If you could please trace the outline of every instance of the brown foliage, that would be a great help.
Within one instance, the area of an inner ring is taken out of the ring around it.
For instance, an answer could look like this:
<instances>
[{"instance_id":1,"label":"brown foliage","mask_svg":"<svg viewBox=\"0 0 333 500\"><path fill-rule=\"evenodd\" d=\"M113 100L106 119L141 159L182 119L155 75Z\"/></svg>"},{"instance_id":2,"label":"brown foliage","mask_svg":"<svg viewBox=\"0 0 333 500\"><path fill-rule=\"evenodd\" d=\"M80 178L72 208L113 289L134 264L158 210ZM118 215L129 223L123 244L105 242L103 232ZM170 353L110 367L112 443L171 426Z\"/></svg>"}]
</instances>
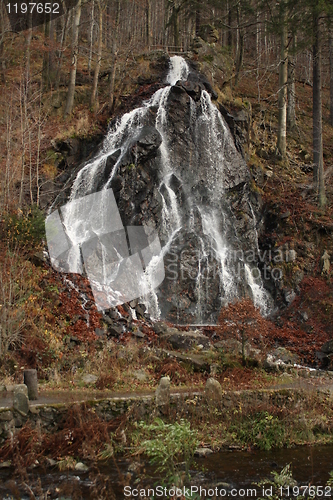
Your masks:
<instances>
[{"instance_id":1,"label":"brown foliage","mask_svg":"<svg viewBox=\"0 0 333 500\"><path fill-rule=\"evenodd\" d=\"M28 424L24 425L14 437L8 439L0 450L0 460L4 461L10 459L14 465L32 465L37 459L40 461L47 457L57 459L67 456L93 458L101 451L106 443L110 442L110 433L116 431L123 422L126 417L123 416L115 418L108 422L103 420L97 416L92 408L85 404L72 406L66 414L63 420L59 424L59 431L52 433L44 433Z\"/></svg>"},{"instance_id":2,"label":"brown foliage","mask_svg":"<svg viewBox=\"0 0 333 500\"><path fill-rule=\"evenodd\" d=\"M268 321L261 316L259 309L256 308L251 300L248 298L235 302L231 303L226 307L222 308L218 318L219 332L223 337L234 338L238 339L242 342L243 346L247 340L257 340L269 334L269 326Z\"/></svg>"}]
</instances>

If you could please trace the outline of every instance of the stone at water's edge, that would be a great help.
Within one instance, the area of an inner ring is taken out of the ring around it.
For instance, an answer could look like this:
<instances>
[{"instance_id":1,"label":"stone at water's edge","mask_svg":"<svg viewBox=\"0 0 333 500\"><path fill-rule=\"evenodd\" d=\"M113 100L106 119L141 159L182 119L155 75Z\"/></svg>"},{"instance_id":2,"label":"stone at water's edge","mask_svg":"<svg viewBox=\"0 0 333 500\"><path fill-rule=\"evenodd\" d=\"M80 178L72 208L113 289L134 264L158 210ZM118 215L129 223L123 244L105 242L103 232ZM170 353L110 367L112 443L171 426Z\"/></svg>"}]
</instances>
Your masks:
<instances>
[{"instance_id":1,"label":"stone at water's edge","mask_svg":"<svg viewBox=\"0 0 333 500\"><path fill-rule=\"evenodd\" d=\"M165 406L169 405L170 401L170 381L169 377L162 377L160 381L159 385L156 391L156 404L159 408L161 406Z\"/></svg>"},{"instance_id":2,"label":"stone at water's edge","mask_svg":"<svg viewBox=\"0 0 333 500\"><path fill-rule=\"evenodd\" d=\"M202 458L204 458L209 455L213 453L213 451L211 449L207 448L197 448L194 453L194 456Z\"/></svg>"},{"instance_id":3,"label":"stone at water's edge","mask_svg":"<svg viewBox=\"0 0 333 500\"><path fill-rule=\"evenodd\" d=\"M209 378L206 383L205 390L205 396L208 401L220 402L222 399L223 392L222 388L220 384L217 380L213 378Z\"/></svg>"}]
</instances>

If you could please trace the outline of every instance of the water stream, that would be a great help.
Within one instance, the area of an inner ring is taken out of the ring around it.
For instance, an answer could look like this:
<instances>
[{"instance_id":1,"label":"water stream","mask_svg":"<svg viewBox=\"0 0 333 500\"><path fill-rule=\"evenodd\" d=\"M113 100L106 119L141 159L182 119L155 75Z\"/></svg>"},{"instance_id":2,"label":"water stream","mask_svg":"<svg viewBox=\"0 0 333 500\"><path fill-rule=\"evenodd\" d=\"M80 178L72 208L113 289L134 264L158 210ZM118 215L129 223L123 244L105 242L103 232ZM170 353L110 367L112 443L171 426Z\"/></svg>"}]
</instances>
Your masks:
<instances>
[{"instance_id":1,"label":"water stream","mask_svg":"<svg viewBox=\"0 0 333 500\"><path fill-rule=\"evenodd\" d=\"M238 499L249 496L242 492L254 487L253 483L265 478L272 478L271 472L280 472L287 464L291 464L293 477L299 486L315 485L324 487L329 478L329 474L333 469L333 445L326 446L302 447L292 449L284 449L268 451L223 451L209 456L205 458L195 459L195 464L191 471L192 484L206 488L222 488L226 490L226 496ZM74 471L60 472L53 468L42 469L38 468L29 471L24 481L36 490L39 479L44 493L48 490L50 494L49 498L96 500L96 484L103 485L108 493L100 498L117 499L124 499L124 486L135 488L140 477L140 486L145 487L162 484L165 478L161 477L145 462L140 461L139 457L132 458L119 458L100 465L96 467L90 466L90 472L82 473ZM18 472L8 469L0 469L0 495L3 500L18 498L25 500L30 498L20 483ZM333 488L326 490L325 498L333 498ZM16 489L18 496L13 497L9 495ZM255 495L259 498L262 489ZM236 489L240 494L235 493ZM164 496L160 498L170 498Z\"/></svg>"}]
</instances>

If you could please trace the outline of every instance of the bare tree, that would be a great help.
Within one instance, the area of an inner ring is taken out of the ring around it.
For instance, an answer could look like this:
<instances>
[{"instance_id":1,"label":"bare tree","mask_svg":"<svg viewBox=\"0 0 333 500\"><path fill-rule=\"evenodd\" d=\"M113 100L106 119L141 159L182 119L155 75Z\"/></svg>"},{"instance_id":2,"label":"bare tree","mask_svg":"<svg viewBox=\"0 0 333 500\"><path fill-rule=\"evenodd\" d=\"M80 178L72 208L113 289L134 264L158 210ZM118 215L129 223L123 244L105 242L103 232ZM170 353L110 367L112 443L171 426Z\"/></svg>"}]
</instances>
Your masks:
<instances>
[{"instance_id":1,"label":"bare tree","mask_svg":"<svg viewBox=\"0 0 333 500\"><path fill-rule=\"evenodd\" d=\"M333 125L333 32L332 34L333 30L330 26L329 33L329 56L330 76L330 123L332 127Z\"/></svg>"},{"instance_id":2,"label":"bare tree","mask_svg":"<svg viewBox=\"0 0 333 500\"><path fill-rule=\"evenodd\" d=\"M116 12L114 24L114 30L112 40L111 59L112 57L110 77L109 98L109 103L110 109L113 109L114 103L114 98L115 80L116 70L118 55L118 41L119 31L120 9L120 0L116 0Z\"/></svg>"},{"instance_id":3,"label":"bare tree","mask_svg":"<svg viewBox=\"0 0 333 500\"><path fill-rule=\"evenodd\" d=\"M98 11L98 28L99 32L98 41L98 48L96 66L95 66L91 98L91 106L93 109L96 105L96 100L99 74L101 65L102 54L103 38L103 17L105 9L105 5L103 4L102 0L97 1Z\"/></svg>"},{"instance_id":4,"label":"bare tree","mask_svg":"<svg viewBox=\"0 0 333 500\"><path fill-rule=\"evenodd\" d=\"M293 130L296 126L296 101L295 78L295 72L296 58L295 54L296 46L296 35L293 35L292 48L292 53L289 53L288 62L288 83L287 94L288 98L287 113L287 123L289 130Z\"/></svg>"},{"instance_id":5,"label":"bare tree","mask_svg":"<svg viewBox=\"0 0 333 500\"><path fill-rule=\"evenodd\" d=\"M79 0L75 8L74 19L72 31L71 62L70 78L69 81L67 97L64 114L65 118L72 113L74 102L75 89L76 77L77 66L78 50L78 42L79 28L81 13L81 1L83 0Z\"/></svg>"},{"instance_id":6,"label":"bare tree","mask_svg":"<svg viewBox=\"0 0 333 500\"><path fill-rule=\"evenodd\" d=\"M322 88L321 77L321 52L320 29L320 16L316 8L313 11L313 159L314 163L313 176L314 184L318 197L318 202L320 207L324 207L326 202L324 176L323 153L322 119L322 97L321 92Z\"/></svg>"},{"instance_id":7,"label":"bare tree","mask_svg":"<svg viewBox=\"0 0 333 500\"><path fill-rule=\"evenodd\" d=\"M280 54L279 77L278 106L278 126L277 149L283 160L286 158L286 141L287 119L287 89L288 67L287 35L286 14L286 9L283 1L281 1L280 8L280 20L281 24L280 43Z\"/></svg>"}]
</instances>

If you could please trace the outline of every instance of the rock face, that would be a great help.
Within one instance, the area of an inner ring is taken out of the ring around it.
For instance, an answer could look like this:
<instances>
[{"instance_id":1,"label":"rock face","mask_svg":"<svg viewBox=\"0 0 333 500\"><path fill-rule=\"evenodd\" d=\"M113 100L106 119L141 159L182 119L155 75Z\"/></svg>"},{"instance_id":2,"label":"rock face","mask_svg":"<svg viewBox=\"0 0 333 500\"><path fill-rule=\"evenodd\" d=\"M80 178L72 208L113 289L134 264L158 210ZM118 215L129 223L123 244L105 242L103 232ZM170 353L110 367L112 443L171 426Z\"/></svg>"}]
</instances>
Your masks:
<instances>
[{"instance_id":1,"label":"rock face","mask_svg":"<svg viewBox=\"0 0 333 500\"><path fill-rule=\"evenodd\" d=\"M78 198L107 186L113 190L124 226L144 225L148 236L157 231L163 250L165 279L158 289L142 299L152 317L161 317L178 324L215 322L220 308L227 302L237 297L252 296L254 303L265 311L268 307L269 298L262 286L260 274L257 268L258 253L257 222L260 218L261 202L259 195L250 189L251 174L222 116L211 100L216 94L205 77L188 66L182 58L175 56L171 61L171 66L167 81L173 84L158 90L146 105L123 116L118 124L111 128L104 142L102 154L82 168L73 185L72 196Z\"/></svg>"}]
</instances>

